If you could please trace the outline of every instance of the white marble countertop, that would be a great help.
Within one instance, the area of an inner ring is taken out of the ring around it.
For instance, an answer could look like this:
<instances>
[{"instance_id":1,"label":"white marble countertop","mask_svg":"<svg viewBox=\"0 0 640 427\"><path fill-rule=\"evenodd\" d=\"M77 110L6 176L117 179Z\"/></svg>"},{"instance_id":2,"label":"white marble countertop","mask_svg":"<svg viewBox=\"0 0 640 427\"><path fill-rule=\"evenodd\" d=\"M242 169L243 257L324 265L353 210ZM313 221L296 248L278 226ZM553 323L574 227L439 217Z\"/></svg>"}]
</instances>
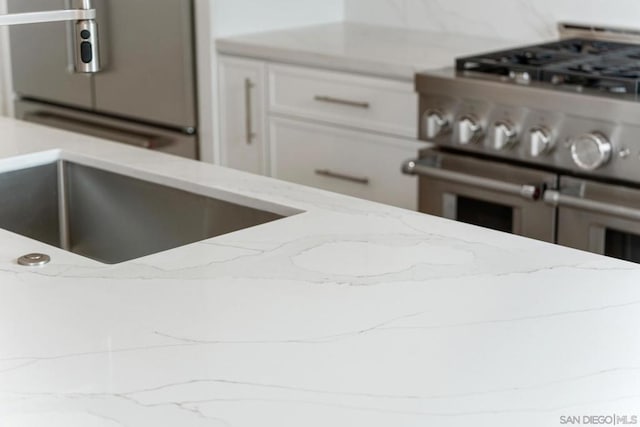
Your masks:
<instances>
[{"instance_id":1,"label":"white marble countertop","mask_svg":"<svg viewBox=\"0 0 640 427\"><path fill-rule=\"evenodd\" d=\"M415 72L445 67L453 66L455 57L469 55L521 45L522 41L479 37L433 32L421 31L354 23L333 23L327 24L223 38L215 41L219 53L257 58L272 61L304 65L323 68L361 73L406 80L413 80Z\"/></svg>"},{"instance_id":2,"label":"white marble countertop","mask_svg":"<svg viewBox=\"0 0 640 427\"><path fill-rule=\"evenodd\" d=\"M444 426L533 427L561 425L561 416L640 414L640 266L357 199L7 119L0 119L0 171L61 158L227 199L257 198L256 205L277 204L306 212L285 219L117 265L105 265L0 229L0 423L2 427L50 426L79 427L146 426L323 427L331 426L404 427ZM50 253L53 262L36 270L18 266L15 257L34 251Z\"/></svg>"}]
</instances>

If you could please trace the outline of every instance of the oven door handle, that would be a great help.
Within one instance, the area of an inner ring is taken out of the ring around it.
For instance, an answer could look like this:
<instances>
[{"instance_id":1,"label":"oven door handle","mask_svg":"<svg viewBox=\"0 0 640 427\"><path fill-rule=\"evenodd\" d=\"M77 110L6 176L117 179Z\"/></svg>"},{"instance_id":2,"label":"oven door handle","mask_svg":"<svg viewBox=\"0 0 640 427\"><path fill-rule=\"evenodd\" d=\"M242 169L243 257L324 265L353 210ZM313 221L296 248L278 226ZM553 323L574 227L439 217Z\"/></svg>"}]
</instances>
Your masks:
<instances>
[{"instance_id":1,"label":"oven door handle","mask_svg":"<svg viewBox=\"0 0 640 427\"><path fill-rule=\"evenodd\" d=\"M519 196L525 199L535 201L540 199L544 191L544 184L514 184L488 178L479 177L420 164L413 159L404 163L402 169L403 173L410 175L416 175L429 177L469 186L480 188L515 196Z\"/></svg>"},{"instance_id":2,"label":"oven door handle","mask_svg":"<svg viewBox=\"0 0 640 427\"><path fill-rule=\"evenodd\" d=\"M545 203L552 206L572 208L610 216L614 216L633 221L640 221L640 210L623 206L613 205L588 199L567 195L555 190L546 190L543 198Z\"/></svg>"}]
</instances>

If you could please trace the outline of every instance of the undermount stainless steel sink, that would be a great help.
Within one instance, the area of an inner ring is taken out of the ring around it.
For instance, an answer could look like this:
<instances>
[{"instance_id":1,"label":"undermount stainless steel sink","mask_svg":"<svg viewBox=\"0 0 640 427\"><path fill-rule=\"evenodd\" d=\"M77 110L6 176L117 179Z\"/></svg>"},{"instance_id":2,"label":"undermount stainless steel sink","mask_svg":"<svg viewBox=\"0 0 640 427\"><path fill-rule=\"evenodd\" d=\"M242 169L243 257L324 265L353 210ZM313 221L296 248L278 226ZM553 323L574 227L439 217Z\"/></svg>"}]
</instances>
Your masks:
<instances>
[{"instance_id":1,"label":"undermount stainless steel sink","mask_svg":"<svg viewBox=\"0 0 640 427\"><path fill-rule=\"evenodd\" d=\"M170 187L66 161L56 162L0 174L0 228L62 248L107 264L115 264L283 218L283 215L236 204Z\"/></svg>"}]
</instances>

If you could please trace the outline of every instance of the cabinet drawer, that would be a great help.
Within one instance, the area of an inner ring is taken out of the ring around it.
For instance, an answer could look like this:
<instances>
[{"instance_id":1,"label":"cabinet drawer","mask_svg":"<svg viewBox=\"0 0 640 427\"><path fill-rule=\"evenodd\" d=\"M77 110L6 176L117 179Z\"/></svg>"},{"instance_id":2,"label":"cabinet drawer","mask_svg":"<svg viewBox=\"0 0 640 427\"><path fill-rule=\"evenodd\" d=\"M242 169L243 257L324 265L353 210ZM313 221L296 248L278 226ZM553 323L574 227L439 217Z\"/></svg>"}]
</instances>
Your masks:
<instances>
[{"instance_id":1,"label":"cabinet drawer","mask_svg":"<svg viewBox=\"0 0 640 427\"><path fill-rule=\"evenodd\" d=\"M417 151L429 145L421 142L340 129L298 121L280 118L270 118L270 136L272 156L272 175L277 178L405 208L417 210L417 179L401 174L401 165L405 160L417 157Z\"/></svg>"},{"instance_id":2,"label":"cabinet drawer","mask_svg":"<svg viewBox=\"0 0 640 427\"><path fill-rule=\"evenodd\" d=\"M418 98L411 83L349 74L282 65L269 65L269 112L311 119L319 120L383 133L417 139L417 112Z\"/></svg>"}]
</instances>

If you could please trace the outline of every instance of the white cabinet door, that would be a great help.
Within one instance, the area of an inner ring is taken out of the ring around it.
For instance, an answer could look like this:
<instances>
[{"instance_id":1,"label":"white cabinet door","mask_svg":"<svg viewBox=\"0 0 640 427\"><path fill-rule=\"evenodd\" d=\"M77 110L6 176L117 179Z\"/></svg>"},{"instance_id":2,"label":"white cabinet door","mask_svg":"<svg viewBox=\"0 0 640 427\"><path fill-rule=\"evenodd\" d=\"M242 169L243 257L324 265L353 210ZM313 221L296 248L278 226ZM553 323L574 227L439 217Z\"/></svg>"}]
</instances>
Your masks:
<instances>
[{"instance_id":1,"label":"white cabinet door","mask_svg":"<svg viewBox=\"0 0 640 427\"><path fill-rule=\"evenodd\" d=\"M391 137L315 124L302 121L270 117L271 172L273 177L405 208L413 210L417 210L417 179L401 174L401 166L404 161L417 157L419 149L425 148L428 144L413 140Z\"/></svg>"},{"instance_id":2,"label":"white cabinet door","mask_svg":"<svg viewBox=\"0 0 640 427\"><path fill-rule=\"evenodd\" d=\"M268 169L268 162L265 131L266 127L265 94L265 63L260 61L221 56L219 60L219 90L221 146L221 164L228 167L258 174L265 174Z\"/></svg>"}]
</instances>

